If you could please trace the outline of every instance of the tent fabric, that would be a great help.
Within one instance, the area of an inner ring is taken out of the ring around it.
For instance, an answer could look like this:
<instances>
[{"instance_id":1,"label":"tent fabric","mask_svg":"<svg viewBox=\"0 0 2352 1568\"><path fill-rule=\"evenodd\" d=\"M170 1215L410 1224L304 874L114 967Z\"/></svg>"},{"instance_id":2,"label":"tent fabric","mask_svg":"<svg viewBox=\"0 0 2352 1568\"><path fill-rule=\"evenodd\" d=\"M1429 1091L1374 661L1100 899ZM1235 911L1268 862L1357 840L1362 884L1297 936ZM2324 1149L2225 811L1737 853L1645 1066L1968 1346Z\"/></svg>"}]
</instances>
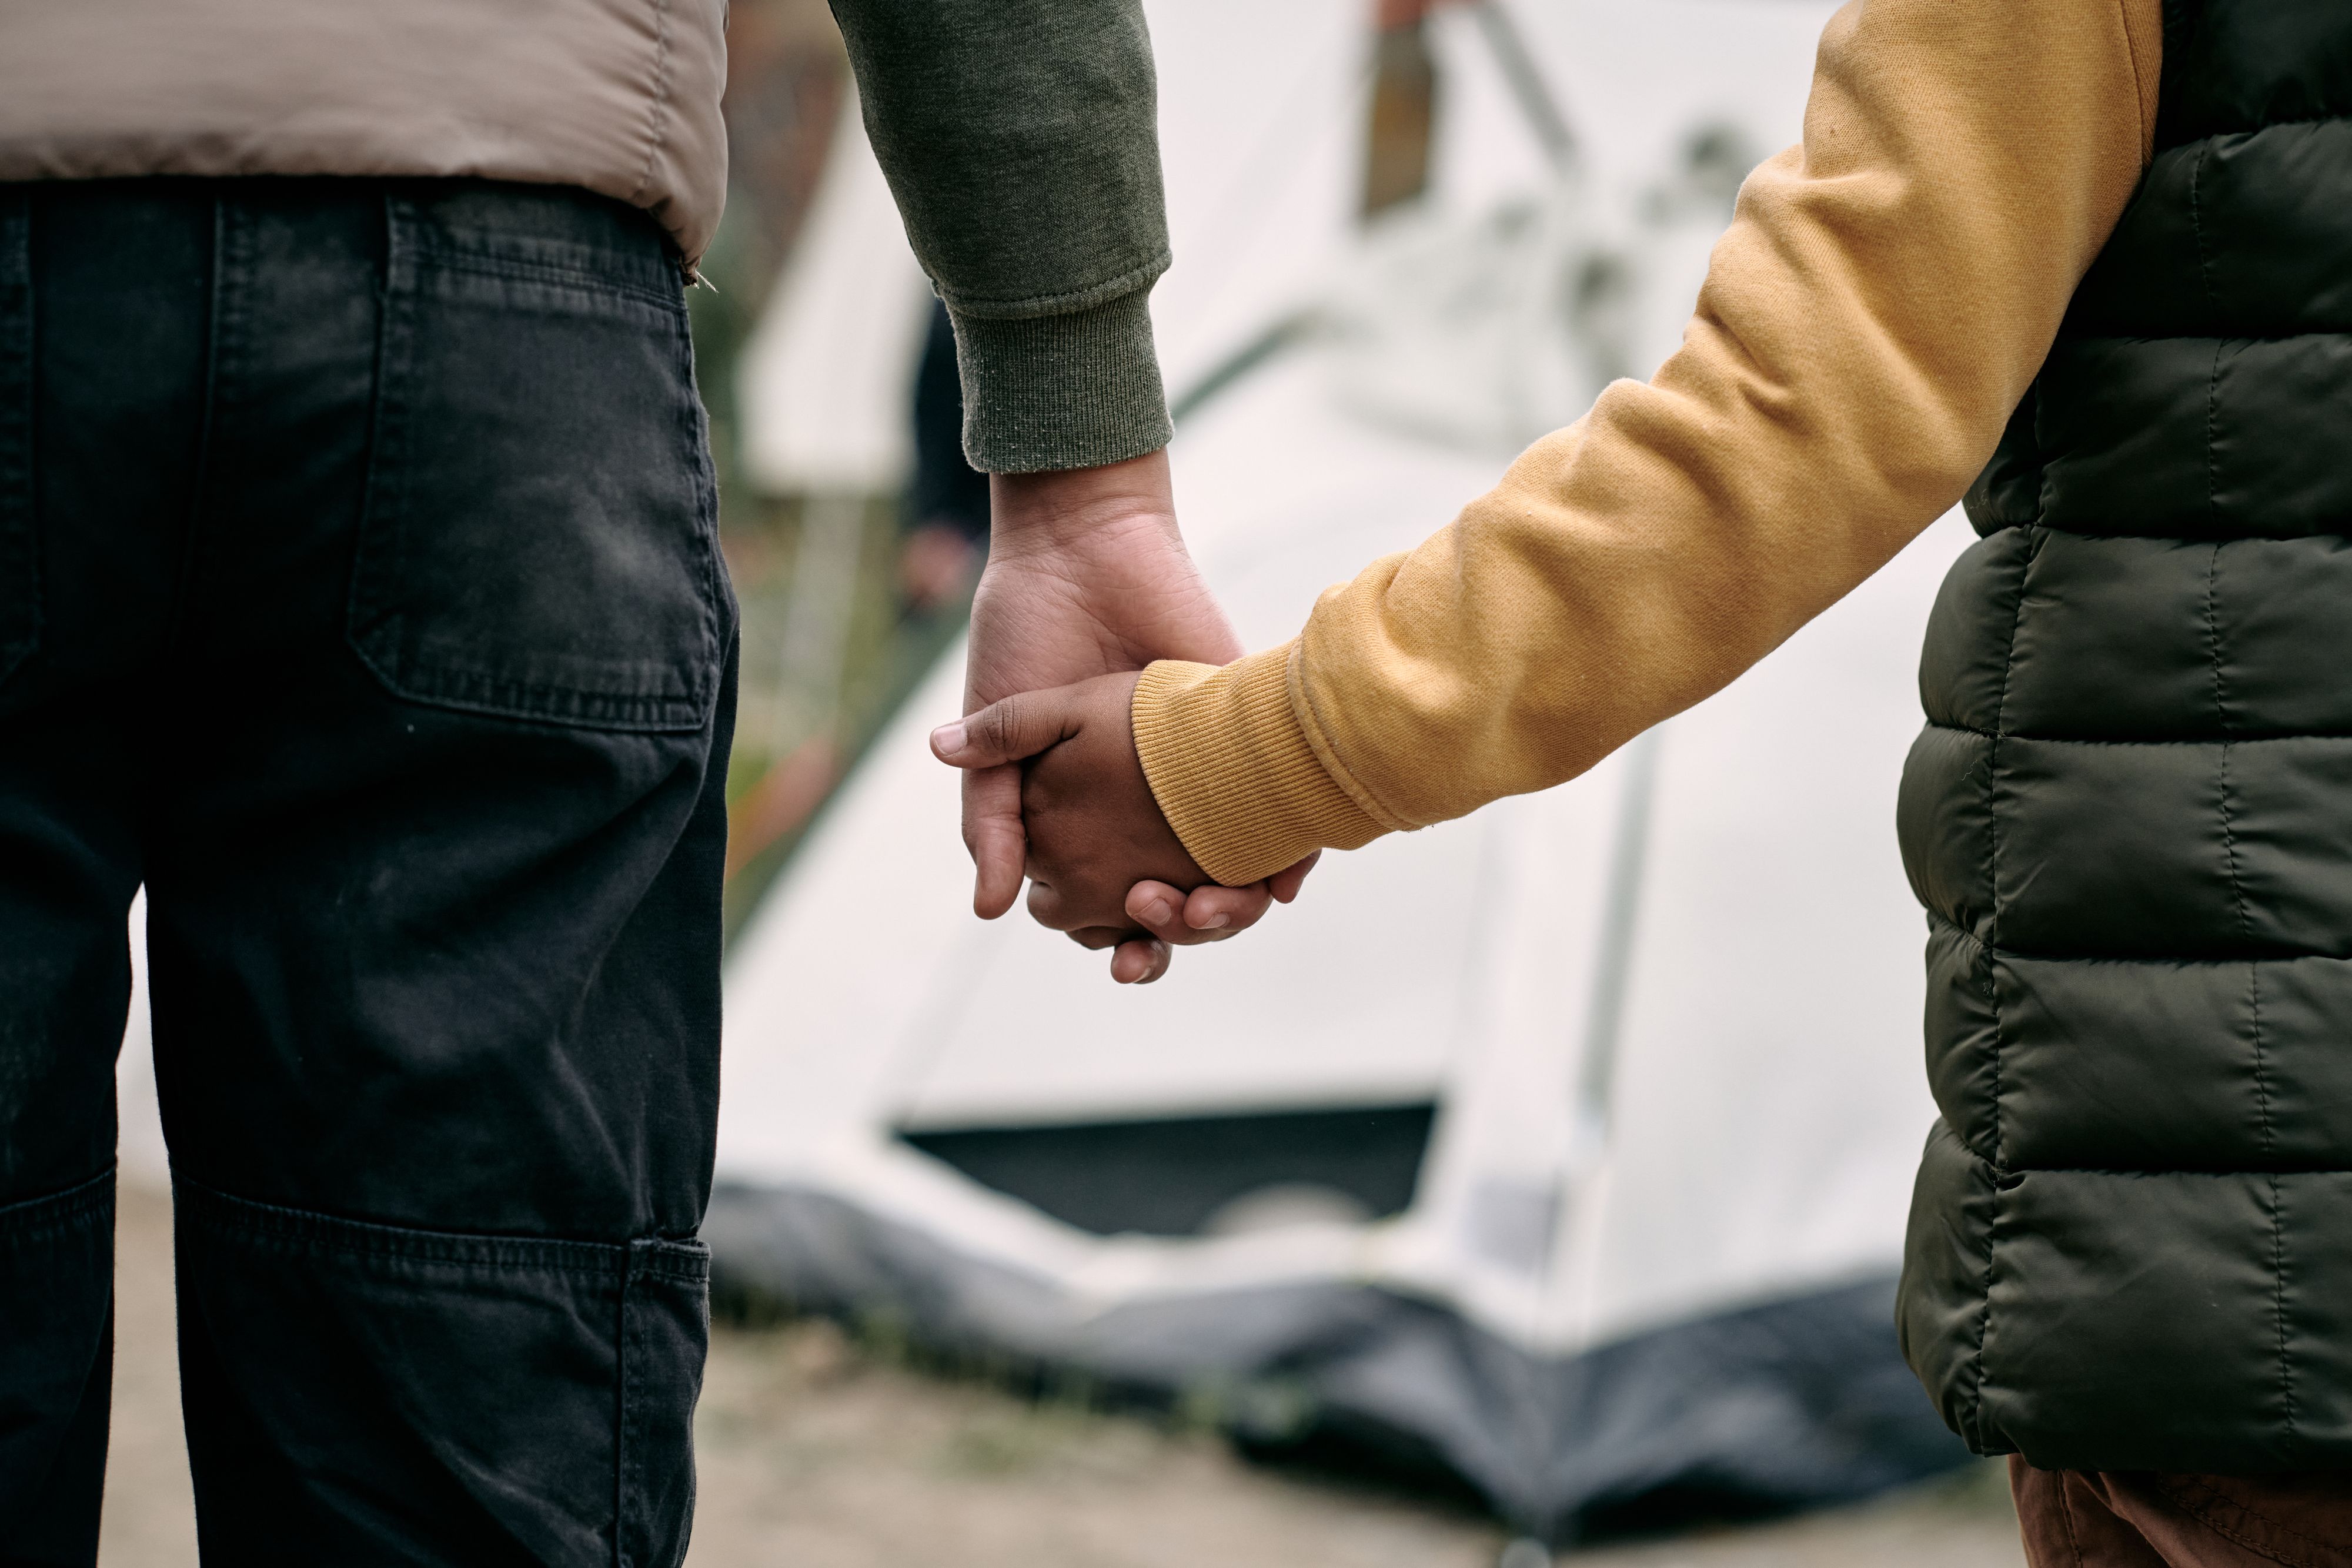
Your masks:
<instances>
[{"instance_id":1,"label":"tent fabric","mask_svg":"<svg viewBox=\"0 0 2352 1568\"><path fill-rule=\"evenodd\" d=\"M1033 1275L964 1252L930 1228L882 1221L829 1192L726 1184L717 1191L704 1234L717 1259L716 1289L843 1315L893 1314L929 1345L987 1364L1045 1366L1212 1413L1244 1440L1276 1448L1337 1436L1401 1469L1438 1468L1468 1479L1516 1529L1552 1542L1670 1519L1675 1511L1732 1514L1848 1502L1948 1468L1964 1457L1901 1363L1893 1331L1894 1276L1889 1273L1646 1330L1563 1359L1538 1355L1439 1302L1386 1287L1329 1278L1202 1294L1131 1299L1092 1312Z\"/></svg>"}]
</instances>

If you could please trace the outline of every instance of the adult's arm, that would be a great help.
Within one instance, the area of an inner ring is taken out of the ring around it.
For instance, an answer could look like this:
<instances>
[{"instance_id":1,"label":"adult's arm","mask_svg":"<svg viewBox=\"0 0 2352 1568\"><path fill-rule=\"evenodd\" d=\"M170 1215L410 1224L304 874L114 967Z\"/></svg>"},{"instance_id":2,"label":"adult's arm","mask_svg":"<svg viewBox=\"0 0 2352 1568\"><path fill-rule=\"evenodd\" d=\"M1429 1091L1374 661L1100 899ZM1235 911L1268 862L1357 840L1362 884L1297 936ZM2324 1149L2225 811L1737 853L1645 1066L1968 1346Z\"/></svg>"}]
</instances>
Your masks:
<instances>
[{"instance_id":1,"label":"adult's arm","mask_svg":"<svg viewBox=\"0 0 2352 1568\"><path fill-rule=\"evenodd\" d=\"M1717 691L1876 570L1958 499L1986 461L2049 349L2074 289L2121 214L2152 149L2161 20L2158 0L1853 0L1824 31L1801 144L1768 162L1745 184L1680 349L1649 383L1615 382L1580 422L1538 443L1447 528L1324 595L1296 641L1217 669L1163 662L1147 671L1132 704L1135 737L1154 795L1193 858L1221 882L1247 882L1318 847L1350 847L1572 778L1642 730Z\"/></svg>"},{"instance_id":2,"label":"adult's arm","mask_svg":"<svg viewBox=\"0 0 2352 1568\"><path fill-rule=\"evenodd\" d=\"M1171 434L1147 306L1150 287L1171 263L1157 141L1154 62L1139 0L831 0L859 87L867 132L895 194L916 255L953 318L966 412L964 447L975 468L1002 475L1097 467L1164 447Z\"/></svg>"},{"instance_id":3,"label":"adult's arm","mask_svg":"<svg viewBox=\"0 0 2352 1568\"><path fill-rule=\"evenodd\" d=\"M964 448L974 466L992 474L992 552L974 600L965 700L967 712L1012 694L1173 659L1223 663L1243 648L1192 563L1177 526L1164 454L1171 432L1146 301L1170 258L1157 139L1155 68L1138 0L832 0L859 85L866 124L919 259L946 304L954 328L965 408ZM1018 896L1025 862L1017 768L966 775L962 827L977 866L975 909L993 918ZM1260 886L1209 894L1230 933L1255 921L1272 896L1295 895L1304 863ZM1166 947L1130 926L1076 934L1091 946L1121 945L1116 964L1131 978L1166 967ZM1171 920L1160 934L1169 942L1212 936Z\"/></svg>"}]
</instances>

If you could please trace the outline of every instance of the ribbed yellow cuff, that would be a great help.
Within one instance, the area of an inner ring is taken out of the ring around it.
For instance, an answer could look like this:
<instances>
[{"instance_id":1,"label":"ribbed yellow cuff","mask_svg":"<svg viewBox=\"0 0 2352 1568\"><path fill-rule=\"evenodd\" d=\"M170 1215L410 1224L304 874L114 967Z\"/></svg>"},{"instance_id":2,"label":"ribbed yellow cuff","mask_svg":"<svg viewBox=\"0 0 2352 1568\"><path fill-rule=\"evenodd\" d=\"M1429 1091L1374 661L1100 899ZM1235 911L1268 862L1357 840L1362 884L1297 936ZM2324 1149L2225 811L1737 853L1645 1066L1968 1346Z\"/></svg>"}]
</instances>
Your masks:
<instances>
[{"instance_id":1,"label":"ribbed yellow cuff","mask_svg":"<svg viewBox=\"0 0 2352 1568\"><path fill-rule=\"evenodd\" d=\"M1222 666L1164 661L1149 665L1136 687L1130 713L1135 744L1155 799L1185 848L1211 876L1230 886L1252 883L1281 870L1319 848L1358 848L1384 831L1344 790L1318 759L1292 706L1286 671L1295 645L1285 644Z\"/></svg>"}]
</instances>

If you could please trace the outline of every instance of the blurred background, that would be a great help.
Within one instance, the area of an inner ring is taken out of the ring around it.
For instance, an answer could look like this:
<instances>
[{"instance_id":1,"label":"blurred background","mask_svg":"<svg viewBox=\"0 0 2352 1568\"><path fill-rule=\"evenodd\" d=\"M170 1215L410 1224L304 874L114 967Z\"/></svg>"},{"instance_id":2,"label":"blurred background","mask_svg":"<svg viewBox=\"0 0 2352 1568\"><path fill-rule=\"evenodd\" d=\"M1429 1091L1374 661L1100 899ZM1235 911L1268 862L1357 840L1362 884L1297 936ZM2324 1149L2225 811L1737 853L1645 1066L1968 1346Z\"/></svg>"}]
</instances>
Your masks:
<instances>
[{"instance_id":1,"label":"blurred background","mask_svg":"<svg viewBox=\"0 0 2352 1568\"><path fill-rule=\"evenodd\" d=\"M697 1568L751 1565L1543 1564L2019 1563L2003 1476L1958 1449L1899 1360L1890 1311L1913 1165L1931 1113L1919 1071L1920 922L1894 850L1895 781L1918 719L1911 674L1928 601L1964 531L1952 518L1738 684L1566 788L1324 862L1298 904L1145 991L1112 988L1097 958L1022 922L971 919L951 776L927 758L922 734L958 707L964 615L986 545L986 482L962 464L952 345L866 142L838 34L822 0L734 0L730 27L730 200L691 308L744 640L728 881L728 1035L714 1246L718 1321L700 1419ZM1294 632L1322 587L1441 527L1533 437L1574 420L1610 378L1648 374L1675 348L1742 176L1798 135L1822 0L1150 0L1175 265L1153 296L1186 536L1252 647ZM171 1341L169 1211L140 998L124 1051L118 1395L103 1560L121 1568L194 1561Z\"/></svg>"}]
</instances>

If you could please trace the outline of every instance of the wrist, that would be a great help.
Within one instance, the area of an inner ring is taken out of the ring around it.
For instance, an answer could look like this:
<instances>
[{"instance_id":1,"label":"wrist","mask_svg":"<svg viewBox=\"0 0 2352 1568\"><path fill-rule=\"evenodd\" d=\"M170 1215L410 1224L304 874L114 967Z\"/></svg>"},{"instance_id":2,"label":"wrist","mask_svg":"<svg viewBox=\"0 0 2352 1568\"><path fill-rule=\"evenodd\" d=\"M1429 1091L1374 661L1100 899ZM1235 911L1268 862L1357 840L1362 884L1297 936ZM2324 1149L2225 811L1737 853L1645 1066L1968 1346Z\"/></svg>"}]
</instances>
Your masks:
<instances>
[{"instance_id":1,"label":"wrist","mask_svg":"<svg viewBox=\"0 0 2352 1568\"><path fill-rule=\"evenodd\" d=\"M1178 535L1167 457L1163 448L1133 458L1091 467L991 476L991 550L999 557L1057 550L1141 526L1172 538Z\"/></svg>"},{"instance_id":2,"label":"wrist","mask_svg":"<svg viewBox=\"0 0 2352 1568\"><path fill-rule=\"evenodd\" d=\"M1146 780L1167 822L1190 856L1221 883L1242 886L1278 872L1321 848L1358 848L1384 831L1354 800L1318 757L1297 716L1289 687L1296 643L1261 652L1220 667L1165 661L1151 664L1133 690L1129 704L1130 736Z\"/></svg>"}]
</instances>

